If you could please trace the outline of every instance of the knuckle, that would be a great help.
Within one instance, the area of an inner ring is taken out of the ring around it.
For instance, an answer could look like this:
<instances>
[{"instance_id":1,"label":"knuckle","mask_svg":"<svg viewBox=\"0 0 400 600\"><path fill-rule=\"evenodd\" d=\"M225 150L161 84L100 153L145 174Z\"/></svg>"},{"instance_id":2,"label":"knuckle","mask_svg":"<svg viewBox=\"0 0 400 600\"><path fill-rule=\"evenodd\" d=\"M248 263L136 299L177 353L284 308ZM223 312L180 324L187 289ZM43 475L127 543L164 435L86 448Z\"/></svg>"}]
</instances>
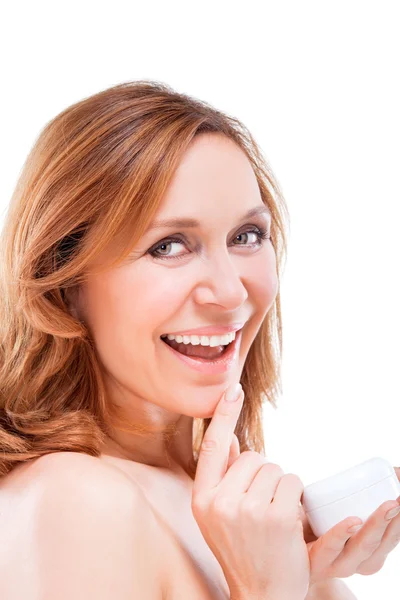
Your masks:
<instances>
[{"instance_id":1,"label":"knuckle","mask_svg":"<svg viewBox=\"0 0 400 600\"><path fill-rule=\"evenodd\" d=\"M392 549L398 545L400 541L400 531L397 532L397 533L392 536L390 540L390 544Z\"/></svg>"},{"instance_id":2,"label":"knuckle","mask_svg":"<svg viewBox=\"0 0 400 600\"><path fill-rule=\"evenodd\" d=\"M259 467L259 465L268 467L268 469L272 471L276 469L281 470L279 466L272 463L266 462L266 458L258 452L250 450L244 450L240 455L239 459L247 462L250 461Z\"/></svg>"},{"instance_id":3,"label":"knuckle","mask_svg":"<svg viewBox=\"0 0 400 600\"><path fill-rule=\"evenodd\" d=\"M240 510L241 514L247 518L254 519L254 518L259 519L262 514L266 512L266 502L256 498L246 499L240 505Z\"/></svg>"},{"instance_id":4,"label":"knuckle","mask_svg":"<svg viewBox=\"0 0 400 600\"><path fill-rule=\"evenodd\" d=\"M299 486L300 487L304 487L304 485L302 481L298 475L294 473L287 473L282 476L290 482Z\"/></svg>"},{"instance_id":5,"label":"knuckle","mask_svg":"<svg viewBox=\"0 0 400 600\"><path fill-rule=\"evenodd\" d=\"M213 454L218 447L218 443L217 440L210 438L204 438L201 445L201 452L206 455L211 454Z\"/></svg>"},{"instance_id":6,"label":"knuckle","mask_svg":"<svg viewBox=\"0 0 400 600\"><path fill-rule=\"evenodd\" d=\"M340 568L339 568L337 576L341 578L346 578L352 576L354 573L354 569L355 568L350 565L345 564L341 564ZM356 572L359 573L358 569Z\"/></svg>"},{"instance_id":7,"label":"knuckle","mask_svg":"<svg viewBox=\"0 0 400 600\"><path fill-rule=\"evenodd\" d=\"M234 500L230 497L226 495L216 495L212 504L212 508L214 515L218 518L225 520L234 520L236 517L236 504Z\"/></svg>"},{"instance_id":8,"label":"knuckle","mask_svg":"<svg viewBox=\"0 0 400 600\"><path fill-rule=\"evenodd\" d=\"M269 521L273 526L278 528L281 529L289 528L290 524L290 519L283 511L271 509L269 513Z\"/></svg>"},{"instance_id":9,"label":"knuckle","mask_svg":"<svg viewBox=\"0 0 400 600\"><path fill-rule=\"evenodd\" d=\"M281 472L283 472L283 471L279 464L272 462L266 462L266 464L269 468L277 470Z\"/></svg>"},{"instance_id":10,"label":"knuckle","mask_svg":"<svg viewBox=\"0 0 400 600\"><path fill-rule=\"evenodd\" d=\"M250 450L246 450L241 453L241 455L242 457L247 460L260 461L260 460L262 457L260 454L260 453Z\"/></svg>"},{"instance_id":11,"label":"knuckle","mask_svg":"<svg viewBox=\"0 0 400 600\"><path fill-rule=\"evenodd\" d=\"M360 543L361 549L367 552L372 553L379 547L381 543L381 539L377 540L365 540Z\"/></svg>"},{"instance_id":12,"label":"knuckle","mask_svg":"<svg viewBox=\"0 0 400 600\"><path fill-rule=\"evenodd\" d=\"M205 497L204 497L199 494L195 495L193 495L191 503L191 508L194 515L201 515L205 513L208 508L209 503L208 502Z\"/></svg>"},{"instance_id":13,"label":"knuckle","mask_svg":"<svg viewBox=\"0 0 400 600\"><path fill-rule=\"evenodd\" d=\"M283 476L283 471L281 467L278 464L269 462L265 462L265 458L263 468L267 470L271 474Z\"/></svg>"},{"instance_id":14,"label":"knuckle","mask_svg":"<svg viewBox=\"0 0 400 600\"><path fill-rule=\"evenodd\" d=\"M241 453L242 456L251 456L256 455L256 452L250 450L246 450Z\"/></svg>"},{"instance_id":15,"label":"knuckle","mask_svg":"<svg viewBox=\"0 0 400 600\"><path fill-rule=\"evenodd\" d=\"M357 573L363 575L372 575L376 573L380 570L381 570L384 565L384 561L380 560L376 560L372 561L367 561L358 566Z\"/></svg>"}]
</instances>

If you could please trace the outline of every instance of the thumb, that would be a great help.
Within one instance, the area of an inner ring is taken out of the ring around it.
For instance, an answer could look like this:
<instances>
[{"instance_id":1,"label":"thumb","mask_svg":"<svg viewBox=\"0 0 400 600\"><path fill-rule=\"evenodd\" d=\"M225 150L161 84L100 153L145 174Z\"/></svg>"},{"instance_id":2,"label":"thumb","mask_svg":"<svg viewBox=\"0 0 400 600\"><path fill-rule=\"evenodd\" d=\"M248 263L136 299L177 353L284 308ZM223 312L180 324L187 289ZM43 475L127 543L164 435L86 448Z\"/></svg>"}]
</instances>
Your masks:
<instances>
[{"instance_id":1,"label":"thumb","mask_svg":"<svg viewBox=\"0 0 400 600\"><path fill-rule=\"evenodd\" d=\"M237 436L233 432L233 435L230 447L227 469L227 471L230 467L236 460L240 455L240 446L239 441Z\"/></svg>"},{"instance_id":2,"label":"thumb","mask_svg":"<svg viewBox=\"0 0 400 600\"><path fill-rule=\"evenodd\" d=\"M300 517L302 522L303 528L303 535L305 543L308 545L310 550L312 547L312 543L319 539L315 535L312 529L307 516L303 506L300 502L299 511L300 509Z\"/></svg>"}]
</instances>

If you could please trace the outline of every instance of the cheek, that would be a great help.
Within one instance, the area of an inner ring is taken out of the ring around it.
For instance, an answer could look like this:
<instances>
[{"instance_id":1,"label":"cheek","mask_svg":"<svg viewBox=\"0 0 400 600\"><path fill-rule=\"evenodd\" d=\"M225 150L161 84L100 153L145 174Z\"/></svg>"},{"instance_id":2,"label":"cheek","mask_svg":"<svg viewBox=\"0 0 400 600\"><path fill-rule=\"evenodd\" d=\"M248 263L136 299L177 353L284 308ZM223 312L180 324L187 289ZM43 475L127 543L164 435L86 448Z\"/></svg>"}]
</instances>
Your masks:
<instances>
[{"instance_id":1,"label":"cheek","mask_svg":"<svg viewBox=\"0 0 400 600\"><path fill-rule=\"evenodd\" d=\"M131 369L133 363L141 363L148 360L152 353L156 352L155 345L166 327L172 324L180 326L176 320L183 311L198 276L193 270L150 266L145 261L99 275L89 281L86 290L86 318L100 356L109 367L114 363L117 369ZM248 330L248 335L252 340L263 319L275 300L278 287L275 258L272 246L251 260L246 261L245 274L241 277L249 295L247 301L253 312L252 325ZM251 340L246 335L246 342Z\"/></svg>"},{"instance_id":2,"label":"cheek","mask_svg":"<svg viewBox=\"0 0 400 600\"><path fill-rule=\"evenodd\" d=\"M264 309L267 313L273 304L277 295L279 286L278 282L277 273L266 272L263 278L255 283L255 298L258 306L261 310Z\"/></svg>"},{"instance_id":3,"label":"cheek","mask_svg":"<svg viewBox=\"0 0 400 600\"><path fill-rule=\"evenodd\" d=\"M134 307L135 311L131 324L133 328L138 329L148 336L149 340L158 338L160 334L165 333L164 328L170 326L173 321L179 325L179 318L190 294L192 279L183 275L181 271L164 268L148 268L140 278L136 277L132 284L128 283L128 287L131 291L133 300L130 304L131 309L125 304L120 312L126 313ZM140 294L136 293L139 288Z\"/></svg>"},{"instance_id":4,"label":"cheek","mask_svg":"<svg viewBox=\"0 0 400 600\"><path fill-rule=\"evenodd\" d=\"M254 309L259 313L262 320L274 302L279 289L279 285L276 267L276 259L275 252L271 244L263 254L258 257L248 267L246 278L248 288Z\"/></svg>"},{"instance_id":5,"label":"cheek","mask_svg":"<svg viewBox=\"0 0 400 600\"><path fill-rule=\"evenodd\" d=\"M144 268L131 268L122 269L99 276L89 282L86 293L87 321L98 346L103 348L107 345L107 353L127 352L130 357L134 354L143 354L155 340L154 332L163 333L162 326L170 322L184 304L189 289L185 284L183 276L174 276L173 270Z\"/></svg>"},{"instance_id":6,"label":"cheek","mask_svg":"<svg viewBox=\"0 0 400 600\"><path fill-rule=\"evenodd\" d=\"M266 250L247 266L245 278L243 280L249 295L248 302L251 307L252 315L250 320L244 330L242 339L240 355L242 367L252 344L262 324L275 301L279 288L279 284L276 269L276 264L275 253L272 246Z\"/></svg>"}]
</instances>

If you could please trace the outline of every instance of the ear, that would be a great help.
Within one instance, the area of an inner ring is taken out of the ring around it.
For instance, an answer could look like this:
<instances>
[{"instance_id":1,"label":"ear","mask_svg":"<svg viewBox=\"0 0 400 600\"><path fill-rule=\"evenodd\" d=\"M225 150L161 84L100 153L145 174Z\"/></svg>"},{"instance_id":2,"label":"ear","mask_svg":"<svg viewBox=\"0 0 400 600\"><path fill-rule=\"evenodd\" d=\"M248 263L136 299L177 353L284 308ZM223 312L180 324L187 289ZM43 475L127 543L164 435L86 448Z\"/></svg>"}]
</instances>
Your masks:
<instances>
[{"instance_id":1,"label":"ear","mask_svg":"<svg viewBox=\"0 0 400 600\"><path fill-rule=\"evenodd\" d=\"M81 310L80 303L80 290L79 286L75 286L70 288L64 289L64 297L68 310L73 317L80 321L82 320Z\"/></svg>"}]
</instances>

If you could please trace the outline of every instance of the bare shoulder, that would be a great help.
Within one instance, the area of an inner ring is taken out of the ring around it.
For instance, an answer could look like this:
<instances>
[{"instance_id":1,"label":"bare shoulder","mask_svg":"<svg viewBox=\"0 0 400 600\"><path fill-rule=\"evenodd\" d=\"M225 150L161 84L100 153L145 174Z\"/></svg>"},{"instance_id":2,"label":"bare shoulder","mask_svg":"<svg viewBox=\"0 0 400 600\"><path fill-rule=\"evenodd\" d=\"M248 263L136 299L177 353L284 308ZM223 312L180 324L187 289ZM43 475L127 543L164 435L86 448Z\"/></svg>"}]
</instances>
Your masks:
<instances>
[{"instance_id":1,"label":"bare shoulder","mask_svg":"<svg viewBox=\"0 0 400 600\"><path fill-rule=\"evenodd\" d=\"M21 465L21 476L27 484L34 480L43 484L51 485L56 479L66 480L72 477L78 476L84 479L88 477L98 477L101 479L114 476L122 481L125 479L135 487L134 481L126 477L120 472L98 458L84 453L64 451L60 451L47 454Z\"/></svg>"},{"instance_id":2,"label":"bare shoulder","mask_svg":"<svg viewBox=\"0 0 400 600\"><path fill-rule=\"evenodd\" d=\"M131 508L133 503L135 510L140 509L141 513L151 519L151 510L139 485L121 471L92 456L76 452L58 452L45 455L33 462L30 468L24 475L26 486L32 485L36 492L36 498L40 500L41 507L47 509L44 516L48 516L50 507L59 515L61 510L71 511L71 506L79 506L82 512L88 508L100 510L111 505L122 510Z\"/></svg>"},{"instance_id":3,"label":"bare shoulder","mask_svg":"<svg viewBox=\"0 0 400 600\"><path fill-rule=\"evenodd\" d=\"M13 600L28 596L62 600L82 600L87 598L125 600L140 597L161 600L162 596L158 541L159 531L154 515L139 486L121 472L91 456L73 452L60 452L46 455L23 467L19 473L19 488L24 490L25 502L19 501L18 505L25 505L25 513L29 514L25 527L19 526L15 551L0 554L0 596Z\"/></svg>"},{"instance_id":4,"label":"bare shoulder","mask_svg":"<svg viewBox=\"0 0 400 600\"><path fill-rule=\"evenodd\" d=\"M117 492L116 487L118 487L118 497L120 497L121 488L125 490L128 497L132 494L144 496L140 488L133 479L128 477L121 471L95 457L83 453L73 452L55 452L40 457L31 462L26 464L26 470L22 475L26 485L32 484L36 489L49 493L60 485L78 484L81 489L93 490L92 485L103 486L107 497Z\"/></svg>"}]
</instances>

